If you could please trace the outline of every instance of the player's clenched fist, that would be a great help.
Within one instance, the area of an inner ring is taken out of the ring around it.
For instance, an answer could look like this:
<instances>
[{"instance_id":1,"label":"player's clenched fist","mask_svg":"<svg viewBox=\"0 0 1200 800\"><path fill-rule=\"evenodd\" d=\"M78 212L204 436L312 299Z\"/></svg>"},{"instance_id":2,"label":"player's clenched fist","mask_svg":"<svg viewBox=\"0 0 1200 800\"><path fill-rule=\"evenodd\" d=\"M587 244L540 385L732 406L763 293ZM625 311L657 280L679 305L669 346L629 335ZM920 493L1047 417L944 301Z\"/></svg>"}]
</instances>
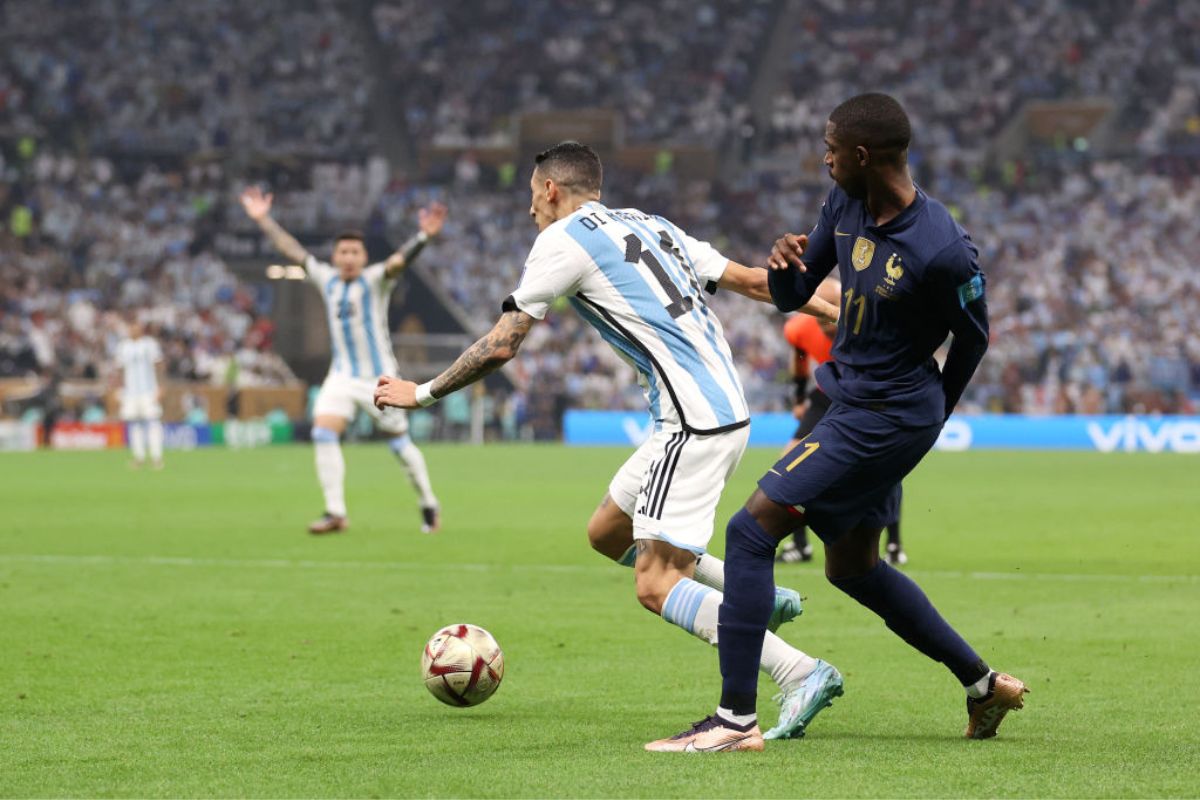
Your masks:
<instances>
[{"instance_id":1,"label":"player's clenched fist","mask_svg":"<svg viewBox=\"0 0 1200 800\"><path fill-rule=\"evenodd\" d=\"M806 268L801 258L808 242L807 235L786 234L775 241L771 254L768 260L768 268L775 270L785 270L790 266L796 266L801 272L805 272Z\"/></svg>"},{"instance_id":2,"label":"player's clenched fist","mask_svg":"<svg viewBox=\"0 0 1200 800\"><path fill-rule=\"evenodd\" d=\"M406 409L414 409L420 407L416 399L417 384L413 382L385 376L379 378L374 394L374 405L381 410L388 406L393 406Z\"/></svg>"}]
</instances>

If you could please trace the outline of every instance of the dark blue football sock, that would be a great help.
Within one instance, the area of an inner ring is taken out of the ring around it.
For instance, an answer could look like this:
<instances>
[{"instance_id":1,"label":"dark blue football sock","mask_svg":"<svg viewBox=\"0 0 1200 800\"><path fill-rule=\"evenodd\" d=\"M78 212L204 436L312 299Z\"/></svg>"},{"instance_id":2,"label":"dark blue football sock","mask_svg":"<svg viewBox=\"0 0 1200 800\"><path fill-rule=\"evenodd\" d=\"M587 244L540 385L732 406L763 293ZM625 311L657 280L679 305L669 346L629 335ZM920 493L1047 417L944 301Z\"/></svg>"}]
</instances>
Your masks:
<instances>
[{"instance_id":1,"label":"dark blue football sock","mask_svg":"<svg viewBox=\"0 0 1200 800\"><path fill-rule=\"evenodd\" d=\"M941 616L918 585L901 572L881 561L865 575L848 578L830 578L832 584L880 616L889 628L913 647L929 657L946 665L964 686L975 683L990 670L978 655Z\"/></svg>"},{"instance_id":2,"label":"dark blue football sock","mask_svg":"<svg viewBox=\"0 0 1200 800\"><path fill-rule=\"evenodd\" d=\"M774 606L774 554L779 541L766 533L749 512L742 508L731 518L727 526L724 596L718 614L718 643L720 666L723 680L720 706L737 715L755 714L756 710L758 672L766 629Z\"/></svg>"}]
</instances>

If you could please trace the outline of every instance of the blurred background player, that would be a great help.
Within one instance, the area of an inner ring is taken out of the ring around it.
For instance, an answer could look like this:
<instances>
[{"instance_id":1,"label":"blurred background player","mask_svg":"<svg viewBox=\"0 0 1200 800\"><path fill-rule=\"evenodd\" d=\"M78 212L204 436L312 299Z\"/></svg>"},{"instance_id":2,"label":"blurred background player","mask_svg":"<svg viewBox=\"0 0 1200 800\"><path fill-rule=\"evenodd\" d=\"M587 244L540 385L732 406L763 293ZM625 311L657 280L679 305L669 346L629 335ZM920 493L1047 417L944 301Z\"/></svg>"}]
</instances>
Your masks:
<instances>
[{"instance_id":1,"label":"blurred background player","mask_svg":"<svg viewBox=\"0 0 1200 800\"><path fill-rule=\"evenodd\" d=\"M805 314L795 314L784 324L784 337L792 348L791 368L795 385L795 404L793 413L799 421L798 427L783 452L788 452L810 433L829 408L831 401L814 380L809 391L810 380L816 367L832 360L832 350L837 334L837 324ZM807 526L801 525L794 535L783 544L777 557L778 561L788 563L812 561L813 549L807 539ZM893 565L907 564L907 557L901 546L899 512L897 508L897 517L887 524L886 559ZM841 282L830 276L817 289L816 296L835 305L841 302Z\"/></svg>"},{"instance_id":2,"label":"blurred background player","mask_svg":"<svg viewBox=\"0 0 1200 800\"><path fill-rule=\"evenodd\" d=\"M339 439L358 408L366 411L384 431L392 436L389 447L401 463L420 499L423 532L432 533L440 528L440 508L430 482L425 459L408 434L407 414L400 409L378 410L371 401L377 378L399 374L388 327L388 303L400 272L414 260L429 240L441 231L448 211L436 202L419 211L419 231L383 262L367 266L368 256L362 233L345 231L335 239L331 265L317 260L270 216L273 196L251 186L241 194L241 204L281 254L304 267L309 281L320 290L325 303L331 340L332 363L315 402L312 433L317 474L325 499L325 513L307 528L313 534L338 533L349 527L344 494L345 463Z\"/></svg>"},{"instance_id":3,"label":"blurred background player","mask_svg":"<svg viewBox=\"0 0 1200 800\"><path fill-rule=\"evenodd\" d=\"M499 321L446 370L426 384L382 378L374 398L382 406L425 407L491 373L513 358L536 322L544 319L555 302L563 297L636 370L654 421L652 434L620 468L587 526L593 548L615 561L635 568L637 598L646 609L709 644L717 644L717 617L724 585L723 563L707 554L720 494L742 457L749 438L749 411L720 320L708 308L704 295L722 288L759 300L768 300L767 272L730 261L707 243L696 240L664 218L633 209L610 209L600 203L603 170L598 155L588 146L568 140L538 154L531 181L531 215L539 230L518 287L503 303ZM838 671L767 632L756 659L788 698L823 699L826 683ZM789 735L806 726L825 703L785 702L777 728ZM776 587L771 628L800 614L799 595ZM814 299L802 309L836 318L837 306Z\"/></svg>"},{"instance_id":4,"label":"blurred background player","mask_svg":"<svg viewBox=\"0 0 1200 800\"><path fill-rule=\"evenodd\" d=\"M144 325L134 317L128 324L126 338L117 343L116 360L120 373L120 417L127 424L128 439L133 458L132 467L139 468L145 465L148 451L151 465L157 470L163 467L162 389L164 373L164 358L158 342L148 334Z\"/></svg>"}]
</instances>

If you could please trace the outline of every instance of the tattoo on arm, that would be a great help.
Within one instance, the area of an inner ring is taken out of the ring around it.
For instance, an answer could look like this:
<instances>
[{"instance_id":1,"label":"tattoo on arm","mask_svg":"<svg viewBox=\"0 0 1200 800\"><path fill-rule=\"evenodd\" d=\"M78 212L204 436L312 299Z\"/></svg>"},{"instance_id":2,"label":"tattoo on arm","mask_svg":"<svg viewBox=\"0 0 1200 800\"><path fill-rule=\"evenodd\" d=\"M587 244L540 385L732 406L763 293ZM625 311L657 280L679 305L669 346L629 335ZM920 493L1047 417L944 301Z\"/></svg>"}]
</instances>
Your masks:
<instances>
[{"instance_id":1,"label":"tattoo on arm","mask_svg":"<svg viewBox=\"0 0 1200 800\"><path fill-rule=\"evenodd\" d=\"M441 398L480 379L499 368L514 357L535 321L533 317L521 311L511 311L503 314L492 330L469 348L445 371L432 382L431 391L435 398Z\"/></svg>"},{"instance_id":2,"label":"tattoo on arm","mask_svg":"<svg viewBox=\"0 0 1200 800\"><path fill-rule=\"evenodd\" d=\"M305 248L275 220L269 216L265 216L257 223L278 251L284 256L300 264L304 262L308 254Z\"/></svg>"}]
</instances>

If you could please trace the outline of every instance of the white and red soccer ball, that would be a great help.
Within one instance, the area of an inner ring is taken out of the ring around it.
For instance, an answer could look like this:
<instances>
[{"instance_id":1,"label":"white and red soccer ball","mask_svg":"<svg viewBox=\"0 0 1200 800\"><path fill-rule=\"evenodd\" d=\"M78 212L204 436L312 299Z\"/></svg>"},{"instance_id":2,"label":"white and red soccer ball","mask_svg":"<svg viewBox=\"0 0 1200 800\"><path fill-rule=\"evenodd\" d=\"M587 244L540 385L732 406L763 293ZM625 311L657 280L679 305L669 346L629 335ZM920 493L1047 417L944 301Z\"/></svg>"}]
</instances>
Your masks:
<instances>
[{"instance_id":1,"label":"white and red soccer ball","mask_svg":"<svg viewBox=\"0 0 1200 800\"><path fill-rule=\"evenodd\" d=\"M477 705L488 699L500 685L504 671L503 654L498 644L489 632L477 626L463 623L447 626L436 632L427 643L422 655L421 668L426 688L439 700L449 705L464 707Z\"/></svg>"}]
</instances>

